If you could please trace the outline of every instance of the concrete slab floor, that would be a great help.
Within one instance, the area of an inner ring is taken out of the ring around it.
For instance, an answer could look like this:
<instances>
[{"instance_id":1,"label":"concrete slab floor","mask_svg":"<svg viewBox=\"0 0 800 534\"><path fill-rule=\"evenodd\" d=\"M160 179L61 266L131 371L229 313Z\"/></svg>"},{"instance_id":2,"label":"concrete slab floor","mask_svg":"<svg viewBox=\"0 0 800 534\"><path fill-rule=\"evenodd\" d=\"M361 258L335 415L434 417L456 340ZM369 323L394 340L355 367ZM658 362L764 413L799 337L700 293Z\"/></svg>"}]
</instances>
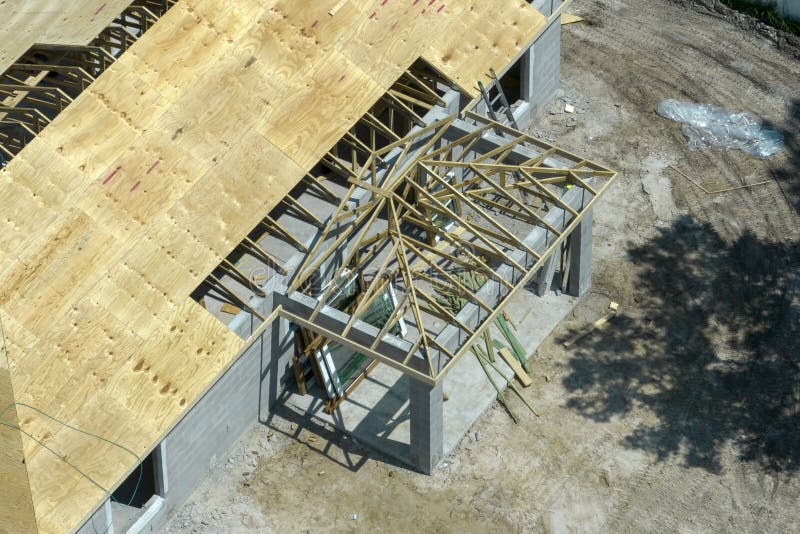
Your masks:
<instances>
[{"instance_id":1,"label":"concrete slab floor","mask_svg":"<svg viewBox=\"0 0 800 534\"><path fill-rule=\"evenodd\" d=\"M408 463L410 423L409 419L408 378L399 371L380 363L333 414L324 413L324 403L318 390L304 396L297 393L290 394L284 405L300 416L318 423L327 423L350 435L358 441L403 462ZM464 356L444 378L444 447L445 457L450 455L478 417L492 405L497 395L478 361L470 353ZM531 291L523 288L505 308L517 328L514 333L529 357L553 330L576 306L578 299L564 294L557 295L551 291L543 297L538 297ZM503 371L504 377L492 370L493 376L498 385L505 386L514 372L498 357L497 364ZM491 336L506 345L503 335L493 326Z\"/></svg>"}]
</instances>

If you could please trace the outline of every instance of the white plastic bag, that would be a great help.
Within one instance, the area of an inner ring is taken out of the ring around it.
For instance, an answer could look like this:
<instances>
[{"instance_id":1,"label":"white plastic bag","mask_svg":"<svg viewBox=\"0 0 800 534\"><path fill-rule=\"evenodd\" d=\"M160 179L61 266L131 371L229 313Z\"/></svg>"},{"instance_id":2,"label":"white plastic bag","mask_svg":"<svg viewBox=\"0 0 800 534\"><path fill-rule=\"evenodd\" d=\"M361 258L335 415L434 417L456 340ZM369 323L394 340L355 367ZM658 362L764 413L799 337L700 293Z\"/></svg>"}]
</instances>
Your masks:
<instances>
[{"instance_id":1,"label":"white plastic bag","mask_svg":"<svg viewBox=\"0 0 800 534\"><path fill-rule=\"evenodd\" d=\"M688 138L689 148L738 149L760 158L767 158L783 148L784 142L783 136L778 130L764 125L758 117L750 113L731 113L723 108L707 104L698 104L669 99L661 102L656 110L660 116L682 123L684 135Z\"/></svg>"}]
</instances>

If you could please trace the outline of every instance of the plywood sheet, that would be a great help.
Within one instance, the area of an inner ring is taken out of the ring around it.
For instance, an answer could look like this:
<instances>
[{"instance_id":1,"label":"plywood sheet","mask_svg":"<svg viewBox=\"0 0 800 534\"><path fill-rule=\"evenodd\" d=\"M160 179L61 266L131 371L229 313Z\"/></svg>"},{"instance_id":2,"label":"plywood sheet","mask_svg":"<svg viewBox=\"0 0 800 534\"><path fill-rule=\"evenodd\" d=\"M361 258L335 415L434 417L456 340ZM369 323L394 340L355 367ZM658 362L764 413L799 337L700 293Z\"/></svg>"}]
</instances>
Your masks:
<instances>
[{"instance_id":1,"label":"plywood sheet","mask_svg":"<svg viewBox=\"0 0 800 534\"><path fill-rule=\"evenodd\" d=\"M358 64L376 82L387 89L416 59L423 55L430 43L448 24L453 11L445 11L444 3L424 1L416 2L355 2L349 1L347 7L356 3L360 16L352 16L348 29L351 37L339 44L338 49L350 59ZM365 62L363 58L372 58Z\"/></svg>"},{"instance_id":2,"label":"plywood sheet","mask_svg":"<svg viewBox=\"0 0 800 534\"><path fill-rule=\"evenodd\" d=\"M93 39L120 13L130 4L130 0L71 0L67 2L54 2L50 0L5 0L1 6L0 31L0 71L4 71L35 43L74 45L86 45Z\"/></svg>"},{"instance_id":3,"label":"plywood sheet","mask_svg":"<svg viewBox=\"0 0 800 534\"><path fill-rule=\"evenodd\" d=\"M254 130L248 134L226 156L214 171L207 174L170 210L169 214L176 224L201 241L205 246L221 256L227 255L275 204L275 191L287 192L305 175L305 170L296 164L287 156Z\"/></svg>"},{"instance_id":4,"label":"plywood sheet","mask_svg":"<svg viewBox=\"0 0 800 534\"><path fill-rule=\"evenodd\" d=\"M265 137L304 169L310 169L375 102L385 93L386 89L378 85L353 63L338 53L330 52L325 62L317 63L304 79L304 83L286 96L283 105L274 107L262 120L256 128ZM313 137L314 143L307 143ZM315 105L307 105L311 101Z\"/></svg>"},{"instance_id":5,"label":"plywood sheet","mask_svg":"<svg viewBox=\"0 0 800 534\"><path fill-rule=\"evenodd\" d=\"M121 150L140 135L137 131L126 122L123 117L90 91L85 91L72 102L68 108L53 120L49 127L45 128L39 137L84 173L92 177L97 177L117 158Z\"/></svg>"},{"instance_id":6,"label":"plywood sheet","mask_svg":"<svg viewBox=\"0 0 800 534\"><path fill-rule=\"evenodd\" d=\"M488 68L501 72L545 26L547 19L523 0L465 0L449 4L459 4L458 15L450 18L448 26L438 34L425 55L436 68L455 82L464 90L474 97L478 95L477 81L488 82Z\"/></svg>"}]
</instances>

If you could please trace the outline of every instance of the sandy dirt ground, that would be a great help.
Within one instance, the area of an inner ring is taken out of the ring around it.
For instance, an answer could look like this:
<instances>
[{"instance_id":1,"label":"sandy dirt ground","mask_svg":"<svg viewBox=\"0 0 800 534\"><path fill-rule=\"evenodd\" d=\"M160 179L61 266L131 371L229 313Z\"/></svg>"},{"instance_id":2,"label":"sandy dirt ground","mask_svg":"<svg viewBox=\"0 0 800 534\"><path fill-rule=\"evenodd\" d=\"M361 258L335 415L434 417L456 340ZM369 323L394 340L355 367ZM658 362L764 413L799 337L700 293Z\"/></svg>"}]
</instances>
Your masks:
<instances>
[{"instance_id":1,"label":"sandy dirt ground","mask_svg":"<svg viewBox=\"0 0 800 534\"><path fill-rule=\"evenodd\" d=\"M523 420L516 426L498 405L483 414L457 450L432 477L416 474L330 430L315 435L277 416L242 440L167 526L166 532L308 532L312 531L417 532L800 532L800 228L800 64L775 48L774 43L725 22L663 0L576 0L570 9L588 20L564 27L562 89L531 132L620 170L619 179L595 213L594 290L540 348L533 361L535 384L525 392L542 415L537 419L515 398L510 403ZM655 116L654 107L663 98L681 98L755 112L786 133L787 148L765 162L739 152L689 151L679 126ZM560 342L604 314L610 299L620 302L620 314L606 327L565 350ZM768 185L708 195L668 167L674 165L710 190L768 180ZM576 106L573 114L563 113L565 102Z\"/></svg>"}]
</instances>

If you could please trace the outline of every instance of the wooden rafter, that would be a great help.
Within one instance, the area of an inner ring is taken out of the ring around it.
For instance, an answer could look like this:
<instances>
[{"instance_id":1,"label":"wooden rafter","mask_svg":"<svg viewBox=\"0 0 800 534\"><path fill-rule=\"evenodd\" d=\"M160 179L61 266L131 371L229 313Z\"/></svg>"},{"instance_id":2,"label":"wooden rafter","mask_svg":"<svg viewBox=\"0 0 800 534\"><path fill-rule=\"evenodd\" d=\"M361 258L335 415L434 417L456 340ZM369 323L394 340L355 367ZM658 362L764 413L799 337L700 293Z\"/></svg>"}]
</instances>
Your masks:
<instances>
[{"instance_id":1,"label":"wooden rafter","mask_svg":"<svg viewBox=\"0 0 800 534\"><path fill-rule=\"evenodd\" d=\"M317 237L317 243L303 260L288 291L303 291L320 301L304 322L312 327L338 285L332 282L319 294L308 282L319 266L335 260L341 262L330 279L340 280L348 267L353 273L374 268L387 276L375 276L361 291L361 299L339 336L348 337L359 315L395 279L394 288L403 294L391 318L395 321L407 313L415 338L414 347L401 361L376 354L378 358L415 376L424 368L433 383L464 353L465 347L480 336L505 302L539 269L548 256L558 250L592 204L605 191L615 173L520 132L501 132L505 141L477 154L475 150L486 131L495 130L491 121L481 120L467 135L448 135L454 116L420 128L376 151L361 165L347 173L350 189ZM479 308L477 327L466 324L455 309L447 309L439 300L443 295L453 295ZM447 345L429 325L432 318L459 328L469 340L457 346ZM527 228L526 233L538 228L548 233L546 249L534 248L502 218L513 219ZM564 199L573 186L584 192L580 206ZM367 350L374 350L389 330L384 326ZM481 292L475 281L496 284L497 291ZM379 167L373 164L379 156L392 163ZM551 157L557 157L562 169L548 166ZM532 205L527 193L547 201ZM565 216L547 217L551 209L559 209ZM519 157L521 148L539 155ZM421 366L411 361L416 357L425 362Z\"/></svg>"}]
</instances>

